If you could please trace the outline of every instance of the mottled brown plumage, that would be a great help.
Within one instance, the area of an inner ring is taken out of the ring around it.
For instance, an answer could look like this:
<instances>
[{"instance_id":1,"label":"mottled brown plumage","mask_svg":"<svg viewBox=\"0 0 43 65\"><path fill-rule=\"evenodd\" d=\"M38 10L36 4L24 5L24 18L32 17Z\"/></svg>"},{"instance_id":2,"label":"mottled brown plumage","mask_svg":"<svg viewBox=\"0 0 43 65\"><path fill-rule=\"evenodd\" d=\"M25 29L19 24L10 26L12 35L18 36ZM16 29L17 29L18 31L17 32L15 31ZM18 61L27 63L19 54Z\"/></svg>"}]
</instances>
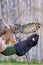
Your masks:
<instances>
[{"instance_id":1,"label":"mottled brown plumage","mask_svg":"<svg viewBox=\"0 0 43 65\"><path fill-rule=\"evenodd\" d=\"M20 28L17 24L12 24L14 25L10 26L10 29L5 28L0 36L1 37L5 40L6 43L15 43L16 41L16 39L14 39L13 35L16 34L12 32L14 31L15 32L16 30L16 33L20 33L19 32L25 34L33 33L34 32L38 31L39 27L40 29L41 24L40 23L36 23L32 22L34 23L29 23L25 25L20 25L22 26L22 30L18 32L18 31Z\"/></svg>"},{"instance_id":2,"label":"mottled brown plumage","mask_svg":"<svg viewBox=\"0 0 43 65\"><path fill-rule=\"evenodd\" d=\"M38 31L38 30L40 27L40 23L33 23L35 22L31 23L24 25L23 25L22 29L23 27L22 33L27 34L32 33Z\"/></svg>"}]
</instances>

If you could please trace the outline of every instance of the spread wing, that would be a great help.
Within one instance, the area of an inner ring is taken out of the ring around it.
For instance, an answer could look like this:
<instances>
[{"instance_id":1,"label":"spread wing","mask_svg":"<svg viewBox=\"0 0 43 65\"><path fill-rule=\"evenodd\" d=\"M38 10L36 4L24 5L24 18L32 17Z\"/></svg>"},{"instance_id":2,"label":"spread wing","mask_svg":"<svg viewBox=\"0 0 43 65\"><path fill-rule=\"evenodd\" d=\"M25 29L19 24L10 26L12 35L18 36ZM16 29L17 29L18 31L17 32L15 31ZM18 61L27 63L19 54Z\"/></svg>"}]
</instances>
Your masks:
<instances>
[{"instance_id":1,"label":"spread wing","mask_svg":"<svg viewBox=\"0 0 43 65\"><path fill-rule=\"evenodd\" d=\"M17 31L18 34L18 31L20 27L19 28L16 24L16 26L14 25L10 27L12 28L10 30L6 29L8 30L5 29L5 31L3 33L0 37L2 37L5 41L7 43L15 43L16 41L16 39L14 39L13 34L14 36L13 31ZM40 23L36 23L32 22L34 23L29 23L25 25L21 25L22 27L22 32L23 34L27 34L32 33L38 31L38 29L39 29L41 24ZM13 33L10 32L11 30L12 32ZM21 32L20 31L20 33L21 33Z\"/></svg>"},{"instance_id":2,"label":"spread wing","mask_svg":"<svg viewBox=\"0 0 43 65\"><path fill-rule=\"evenodd\" d=\"M40 23L36 23L32 22L34 23L28 23L30 24L23 25L23 28L22 33L26 34L31 33L38 31L38 30L40 27Z\"/></svg>"}]
</instances>

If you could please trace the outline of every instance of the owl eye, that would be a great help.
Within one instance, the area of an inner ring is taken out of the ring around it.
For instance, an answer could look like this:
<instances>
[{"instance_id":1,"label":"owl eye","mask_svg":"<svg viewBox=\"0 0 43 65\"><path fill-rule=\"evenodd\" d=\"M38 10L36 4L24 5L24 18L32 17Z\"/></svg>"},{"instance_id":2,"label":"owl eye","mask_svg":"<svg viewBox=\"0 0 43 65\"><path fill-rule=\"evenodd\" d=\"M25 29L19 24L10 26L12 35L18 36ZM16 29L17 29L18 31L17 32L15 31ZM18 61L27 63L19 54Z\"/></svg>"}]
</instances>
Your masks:
<instances>
[{"instance_id":1,"label":"owl eye","mask_svg":"<svg viewBox=\"0 0 43 65\"><path fill-rule=\"evenodd\" d=\"M19 29L17 28L19 27L15 27L15 30Z\"/></svg>"}]
</instances>

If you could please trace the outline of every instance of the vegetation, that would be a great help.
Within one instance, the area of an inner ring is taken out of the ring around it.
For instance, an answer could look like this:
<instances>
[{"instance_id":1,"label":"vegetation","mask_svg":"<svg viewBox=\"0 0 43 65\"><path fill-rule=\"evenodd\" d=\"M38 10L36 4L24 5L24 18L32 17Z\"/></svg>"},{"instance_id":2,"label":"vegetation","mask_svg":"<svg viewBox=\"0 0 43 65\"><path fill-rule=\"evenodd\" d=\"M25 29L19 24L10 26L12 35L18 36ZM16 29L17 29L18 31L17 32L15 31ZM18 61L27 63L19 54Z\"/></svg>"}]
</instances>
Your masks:
<instances>
[{"instance_id":1,"label":"vegetation","mask_svg":"<svg viewBox=\"0 0 43 65\"><path fill-rule=\"evenodd\" d=\"M18 62L14 59L10 58L12 59L7 60L9 61L5 60L2 60L4 61L0 60L0 65L29 65L27 64L32 65L43 65L43 64L35 61L32 61L28 63L26 62Z\"/></svg>"}]
</instances>

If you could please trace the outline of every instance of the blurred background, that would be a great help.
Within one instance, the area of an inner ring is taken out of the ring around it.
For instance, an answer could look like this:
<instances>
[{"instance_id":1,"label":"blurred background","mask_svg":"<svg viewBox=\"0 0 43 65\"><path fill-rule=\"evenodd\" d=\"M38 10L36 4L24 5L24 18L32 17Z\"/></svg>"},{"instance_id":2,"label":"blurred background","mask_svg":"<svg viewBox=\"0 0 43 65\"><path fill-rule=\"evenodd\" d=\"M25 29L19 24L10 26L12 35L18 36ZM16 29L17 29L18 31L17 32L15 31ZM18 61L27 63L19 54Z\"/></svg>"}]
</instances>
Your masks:
<instances>
[{"instance_id":1,"label":"blurred background","mask_svg":"<svg viewBox=\"0 0 43 65\"><path fill-rule=\"evenodd\" d=\"M0 0L0 18L2 18L3 21L9 25L9 24L12 25L13 23L16 24L21 24L21 25L33 22L38 22L42 24L43 24L43 0ZM30 50L30 51L26 53L27 57L28 57L28 61L30 61L34 60L39 62L43 62L43 28L41 27L39 31L37 33L39 34L39 38L38 45ZM18 61L26 61L26 59L25 55L21 57L19 57L16 55L9 56L5 56L0 54L0 60L7 60L12 58ZM26 38L27 36L28 38L29 33L28 35L26 34L24 35L20 35L20 37L22 40ZM0 20L0 34L2 30L2 29L4 25ZM1 7L2 4L4 6ZM3 11L3 15L2 13Z\"/></svg>"}]
</instances>

